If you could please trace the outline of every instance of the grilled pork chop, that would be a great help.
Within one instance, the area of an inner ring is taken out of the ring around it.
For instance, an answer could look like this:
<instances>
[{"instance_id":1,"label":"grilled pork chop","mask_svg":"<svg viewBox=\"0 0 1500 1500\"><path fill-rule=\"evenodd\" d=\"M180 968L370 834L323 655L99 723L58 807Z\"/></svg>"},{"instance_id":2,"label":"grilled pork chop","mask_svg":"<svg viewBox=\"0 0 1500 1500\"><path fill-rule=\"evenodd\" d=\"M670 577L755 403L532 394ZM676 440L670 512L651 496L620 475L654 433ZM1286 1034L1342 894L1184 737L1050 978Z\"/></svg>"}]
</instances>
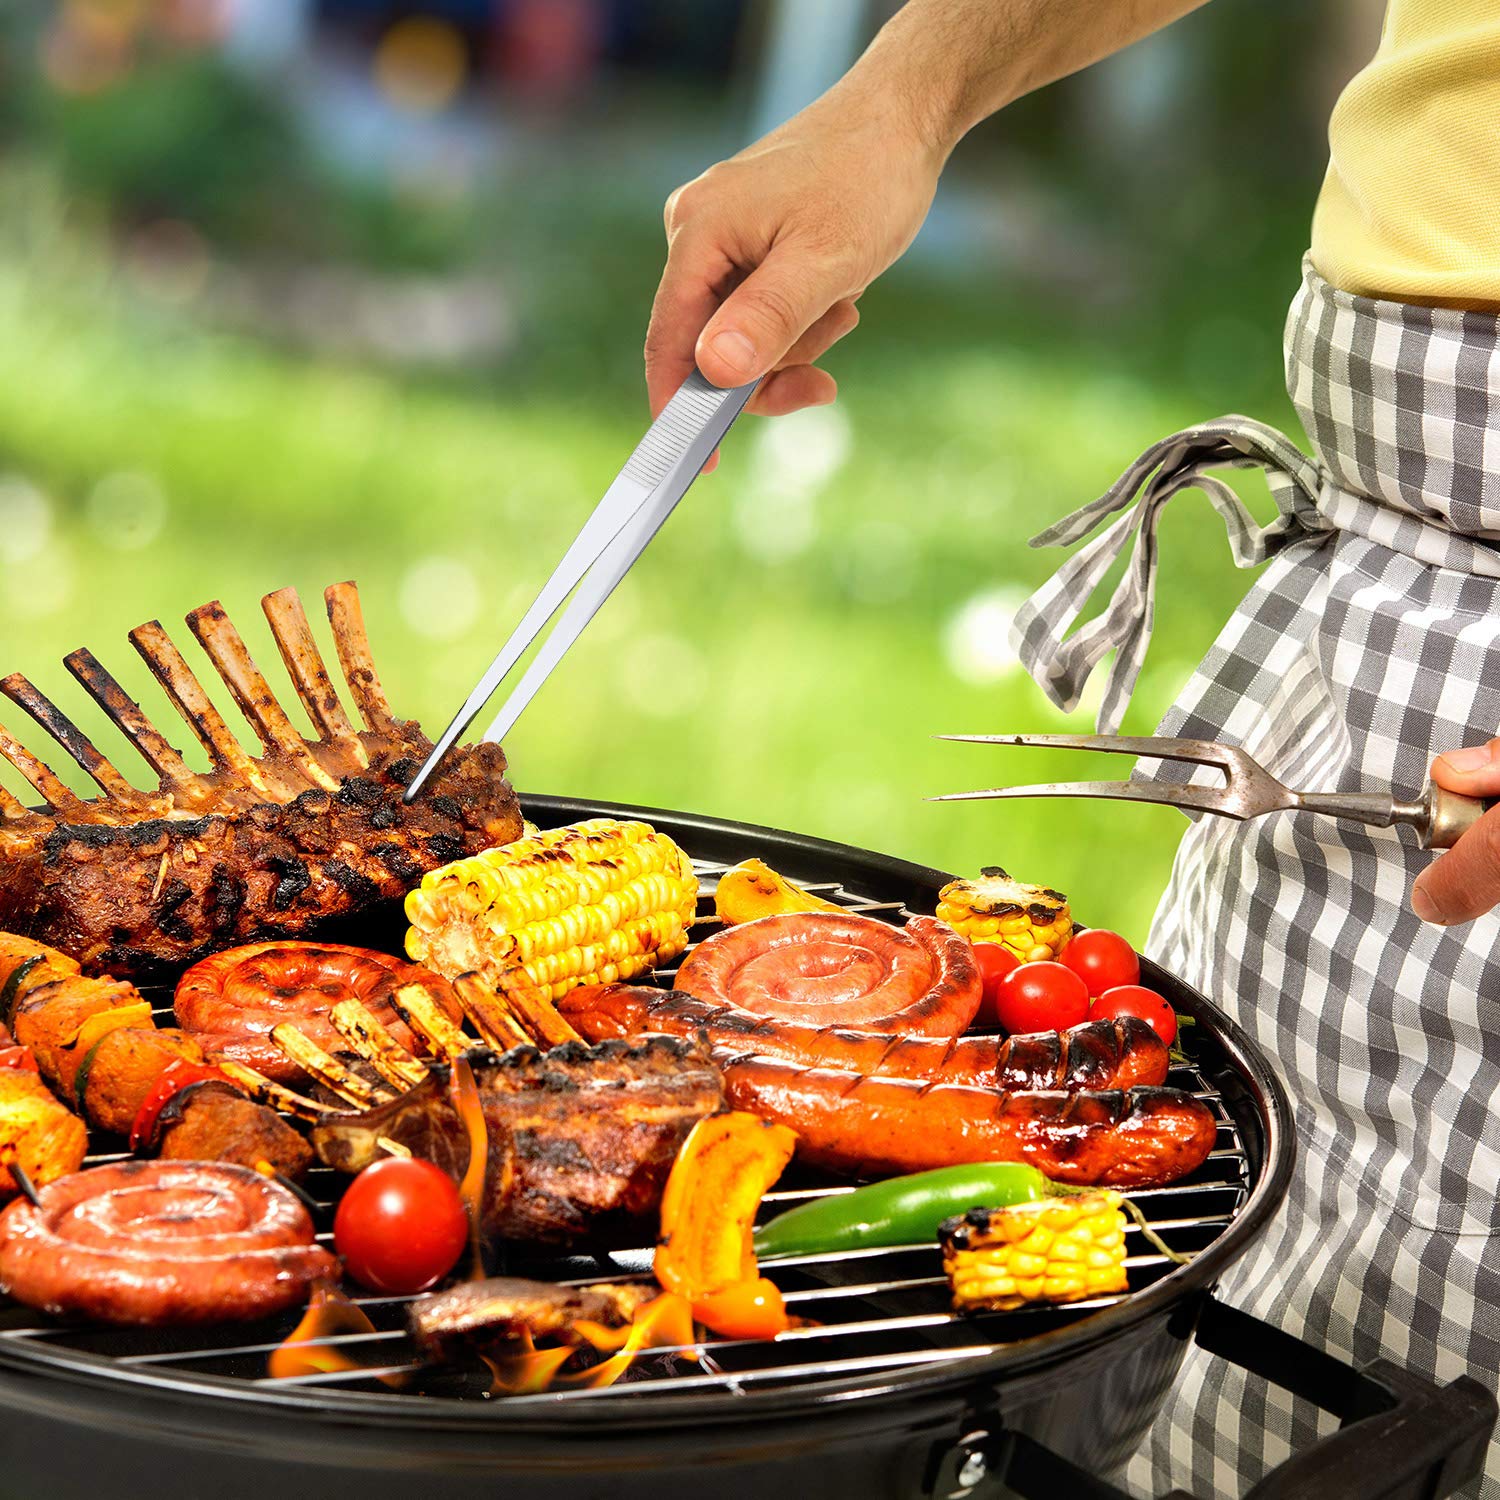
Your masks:
<instances>
[{"instance_id":1,"label":"grilled pork chop","mask_svg":"<svg viewBox=\"0 0 1500 1500\"><path fill-rule=\"evenodd\" d=\"M158 790L146 793L131 785L59 709L19 673L0 681L0 691L27 712L102 787L101 797L79 798L1 727L0 751L44 799L46 811L31 811L0 787L0 926L60 948L91 969L137 978L194 961L213 950L264 937L306 936L327 921L403 895L427 870L520 836L523 821L499 745L483 744L455 750L414 805L404 806L402 794L432 746L414 723L394 718L374 668L355 585L343 582L324 593L340 663L366 728L356 732L339 700L295 590L284 589L262 600L274 637L318 739L306 740L288 718L221 605L211 602L186 620L261 741L264 754L253 758L239 744L175 645L154 621L129 637L210 756L211 773L196 775L91 652L76 651L64 663L157 774Z\"/></svg>"},{"instance_id":2,"label":"grilled pork chop","mask_svg":"<svg viewBox=\"0 0 1500 1500\"><path fill-rule=\"evenodd\" d=\"M482 1102L489 1145L481 1223L485 1237L557 1246L585 1242L590 1248L653 1241L661 1196L678 1149L697 1120L723 1109L723 1081L700 1044L657 1036L636 1043L609 1041L593 1047L573 1041L545 1052L524 1046L499 1055L481 1047L468 1053ZM313 1145L325 1164L355 1172L380 1156L379 1137L392 1139L461 1180L469 1162L468 1134L453 1101L448 1066L434 1065L427 1079L397 1099L360 1113L324 1117L312 1130Z\"/></svg>"}]
</instances>

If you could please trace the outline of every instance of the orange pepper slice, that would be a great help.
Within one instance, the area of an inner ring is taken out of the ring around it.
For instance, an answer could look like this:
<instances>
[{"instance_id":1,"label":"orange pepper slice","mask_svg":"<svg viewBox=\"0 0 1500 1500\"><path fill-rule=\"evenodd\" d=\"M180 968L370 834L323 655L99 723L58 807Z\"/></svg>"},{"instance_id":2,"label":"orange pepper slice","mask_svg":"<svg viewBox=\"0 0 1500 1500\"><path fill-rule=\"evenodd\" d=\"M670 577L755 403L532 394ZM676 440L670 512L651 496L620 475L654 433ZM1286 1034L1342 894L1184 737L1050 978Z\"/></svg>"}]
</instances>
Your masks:
<instances>
[{"instance_id":1,"label":"orange pepper slice","mask_svg":"<svg viewBox=\"0 0 1500 1500\"><path fill-rule=\"evenodd\" d=\"M770 1339L790 1328L790 1321L780 1289L768 1278L758 1277L753 1280L736 1283L722 1291L696 1300L693 1304L693 1313L696 1319L724 1337L739 1339Z\"/></svg>"}]
</instances>

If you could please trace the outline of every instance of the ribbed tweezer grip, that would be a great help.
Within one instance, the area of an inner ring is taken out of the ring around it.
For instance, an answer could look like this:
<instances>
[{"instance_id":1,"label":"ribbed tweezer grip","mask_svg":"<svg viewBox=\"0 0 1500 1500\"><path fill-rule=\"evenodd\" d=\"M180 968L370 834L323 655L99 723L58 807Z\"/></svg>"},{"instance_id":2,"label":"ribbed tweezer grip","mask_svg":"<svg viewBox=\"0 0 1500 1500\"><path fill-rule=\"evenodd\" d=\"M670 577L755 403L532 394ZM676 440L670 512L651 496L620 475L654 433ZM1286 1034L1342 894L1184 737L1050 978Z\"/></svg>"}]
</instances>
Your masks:
<instances>
[{"instance_id":1,"label":"ribbed tweezer grip","mask_svg":"<svg viewBox=\"0 0 1500 1500\"><path fill-rule=\"evenodd\" d=\"M683 456L691 442L701 433L716 410L734 392L714 387L695 369L668 403L621 471L621 475L653 490Z\"/></svg>"}]
</instances>

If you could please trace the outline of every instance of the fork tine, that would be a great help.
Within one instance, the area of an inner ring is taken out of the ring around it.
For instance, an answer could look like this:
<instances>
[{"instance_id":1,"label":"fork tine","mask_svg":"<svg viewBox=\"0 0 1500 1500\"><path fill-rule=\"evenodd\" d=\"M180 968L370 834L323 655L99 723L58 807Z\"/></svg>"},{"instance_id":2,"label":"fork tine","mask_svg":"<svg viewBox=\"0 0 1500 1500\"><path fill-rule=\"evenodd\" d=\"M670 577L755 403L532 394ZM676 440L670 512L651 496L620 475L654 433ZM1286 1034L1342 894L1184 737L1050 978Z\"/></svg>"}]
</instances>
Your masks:
<instances>
[{"instance_id":1,"label":"fork tine","mask_svg":"<svg viewBox=\"0 0 1500 1500\"><path fill-rule=\"evenodd\" d=\"M1069 782L1029 785L941 795L925 800L943 802L1039 797L1087 798L1130 801L1172 806L1240 819L1247 815L1229 799L1228 789L1149 782L1117 781L1095 782Z\"/></svg>"},{"instance_id":2,"label":"fork tine","mask_svg":"<svg viewBox=\"0 0 1500 1500\"><path fill-rule=\"evenodd\" d=\"M1051 734L1003 734L999 735L940 735L935 738L949 741L1011 746L1068 749L1128 754L1217 766L1226 769L1230 766L1229 748L1213 741L1159 736L1119 736Z\"/></svg>"}]
</instances>

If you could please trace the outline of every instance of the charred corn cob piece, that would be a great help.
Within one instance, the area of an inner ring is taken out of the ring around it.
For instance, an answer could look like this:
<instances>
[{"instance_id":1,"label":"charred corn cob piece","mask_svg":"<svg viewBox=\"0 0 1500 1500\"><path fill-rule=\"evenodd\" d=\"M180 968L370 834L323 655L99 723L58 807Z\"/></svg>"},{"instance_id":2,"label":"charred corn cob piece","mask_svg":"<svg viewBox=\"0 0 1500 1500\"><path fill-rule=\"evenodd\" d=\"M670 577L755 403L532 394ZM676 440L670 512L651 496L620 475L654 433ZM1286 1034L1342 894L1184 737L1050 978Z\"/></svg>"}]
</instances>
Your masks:
<instances>
[{"instance_id":1,"label":"charred corn cob piece","mask_svg":"<svg viewBox=\"0 0 1500 1500\"><path fill-rule=\"evenodd\" d=\"M998 942L1023 962L1056 958L1072 934L1072 922L1067 897L1058 891L1017 882L999 867L986 867L978 878L951 882L940 890L936 916L972 941Z\"/></svg>"},{"instance_id":2,"label":"charred corn cob piece","mask_svg":"<svg viewBox=\"0 0 1500 1500\"><path fill-rule=\"evenodd\" d=\"M578 985L626 981L683 952L696 910L698 882L690 860L672 840L643 823L596 819L524 838L431 872L406 899L406 952L449 978L473 972L502 995L554 1001Z\"/></svg>"},{"instance_id":3,"label":"charred corn cob piece","mask_svg":"<svg viewBox=\"0 0 1500 1500\"><path fill-rule=\"evenodd\" d=\"M938 1233L957 1311L1008 1311L1032 1302L1062 1303L1128 1291L1125 1261L1125 1221L1120 1193L1107 1189L993 1209L976 1209L944 1223Z\"/></svg>"}]
</instances>

